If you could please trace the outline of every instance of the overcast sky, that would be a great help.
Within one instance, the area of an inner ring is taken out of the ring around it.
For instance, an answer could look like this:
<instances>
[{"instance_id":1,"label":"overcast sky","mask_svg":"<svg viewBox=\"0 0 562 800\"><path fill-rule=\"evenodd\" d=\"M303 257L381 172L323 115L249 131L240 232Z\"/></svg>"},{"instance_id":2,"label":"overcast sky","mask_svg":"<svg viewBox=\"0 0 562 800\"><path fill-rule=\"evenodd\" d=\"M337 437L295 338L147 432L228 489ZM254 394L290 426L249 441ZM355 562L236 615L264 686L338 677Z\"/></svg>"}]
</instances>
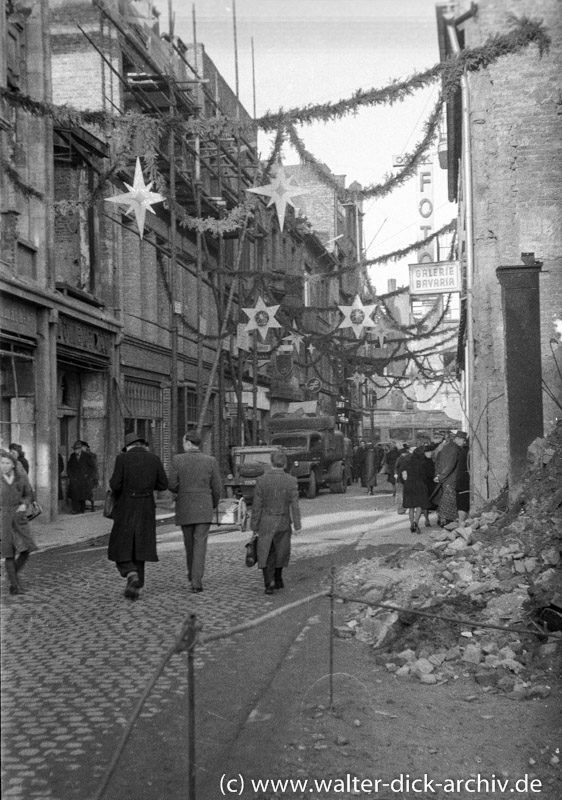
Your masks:
<instances>
[{"instance_id":1,"label":"overcast sky","mask_svg":"<svg viewBox=\"0 0 562 800\"><path fill-rule=\"evenodd\" d=\"M255 100L258 117L266 111L342 99L359 89L380 88L435 64L439 60L434 0L235 0L240 101L252 115L254 104L251 45L253 38L256 80ZM410 151L423 135L422 127L437 98L438 84L394 106L363 110L336 123L317 124L300 128L300 134L308 150L338 175L345 175L347 186L355 180L364 186L380 182L392 169L392 157ZM172 0L176 33L187 43L193 41L193 9L195 13L197 38L229 84L235 89L233 0ZM383 199L365 201L365 254L369 259L405 246L421 237L415 182L411 180L406 186ZM455 209L446 199L446 172L435 166L435 229L455 216ZM372 268L371 278L379 293L386 292L388 277L396 277L400 286L408 282L407 262L417 260L411 256L398 264ZM161 12L161 29L168 30L168 0L159 0L154 4ZM284 151L284 164L298 164L297 156L288 147ZM267 158L268 148L264 140L262 156Z\"/></svg>"}]
</instances>

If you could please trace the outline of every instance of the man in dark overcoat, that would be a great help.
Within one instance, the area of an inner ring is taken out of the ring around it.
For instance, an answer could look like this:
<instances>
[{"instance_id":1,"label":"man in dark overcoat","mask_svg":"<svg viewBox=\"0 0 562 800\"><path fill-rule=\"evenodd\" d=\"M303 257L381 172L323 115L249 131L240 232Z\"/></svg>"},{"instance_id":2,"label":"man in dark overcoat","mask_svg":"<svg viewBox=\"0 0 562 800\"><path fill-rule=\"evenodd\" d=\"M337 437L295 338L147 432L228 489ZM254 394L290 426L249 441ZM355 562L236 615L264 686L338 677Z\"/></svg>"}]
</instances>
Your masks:
<instances>
[{"instance_id":1,"label":"man in dark overcoat","mask_svg":"<svg viewBox=\"0 0 562 800\"><path fill-rule=\"evenodd\" d=\"M218 464L215 458L201 452L201 437L194 433L184 434L183 441L184 453L176 455L172 458L169 479L169 488L176 495L176 524L181 526L185 545L188 577L194 594L203 591L202 581L205 565L208 535L214 512L222 495L222 481Z\"/></svg>"},{"instance_id":2,"label":"man in dark overcoat","mask_svg":"<svg viewBox=\"0 0 562 800\"><path fill-rule=\"evenodd\" d=\"M114 524L110 536L108 550L108 559L115 562L120 573L128 581L123 595L135 601L144 582L146 561L158 562L156 546L156 531L154 491L165 491L168 487L168 480L161 459L147 450L147 442L137 434L131 433L126 436L123 452L117 456L112 476L109 484L116 497L116 503L113 513Z\"/></svg>"},{"instance_id":3,"label":"man in dark overcoat","mask_svg":"<svg viewBox=\"0 0 562 800\"><path fill-rule=\"evenodd\" d=\"M86 509L86 501L90 498L92 484L97 473L96 466L92 454L86 451L83 441L77 440L73 446L73 452L70 456L67 463L68 489L68 496L71 501L72 514L84 513Z\"/></svg>"},{"instance_id":4,"label":"man in dark overcoat","mask_svg":"<svg viewBox=\"0 0 562 800\"><path fill-rule=\"evenodd\" d=\"M273 594L274 590L283 588L282 570L289 564L292 529L292 523L296 531L301 531L301 516L298 498L298 480L284 471L288 460L283 452L278 451L271 454L272 470L257 478L252 506L251 527L258 535L258 567L263 570L263 574L266 594Z\"/></svg>"}]
</instances>

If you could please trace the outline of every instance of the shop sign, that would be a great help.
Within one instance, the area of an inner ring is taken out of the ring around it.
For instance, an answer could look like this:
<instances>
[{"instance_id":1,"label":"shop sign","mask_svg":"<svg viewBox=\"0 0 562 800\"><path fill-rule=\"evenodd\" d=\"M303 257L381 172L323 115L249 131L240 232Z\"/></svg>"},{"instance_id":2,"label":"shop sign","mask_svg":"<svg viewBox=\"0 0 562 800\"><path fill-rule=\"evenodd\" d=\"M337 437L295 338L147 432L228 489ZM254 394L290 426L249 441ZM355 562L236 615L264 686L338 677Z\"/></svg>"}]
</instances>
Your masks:
<instances>
[{"instance_id":1,"label":"shop sign","mask_svg":"<svg viewBox=\"0 0 562 800\"><path fill-rule=\"evenodd\" d=\"M24 335L37 337L37 321L36 314L33 307L8 297L4 294L0 310L0 314L1 326L8 331Z\"/></svg>"},{"instance_id":2,"label":"shop sign","mask_svg":"<svg viewBox=\"0 0 562 800\"><path fill-rule=\"evenodd\" d=\"M410 292L412 296L423 295L447 294L453 292L461 292L459 263L455 261L447 262L435 262L409 265L410 273Z\"/></svg>"},{"instance_id":3,"label":"shop sign","mask_svg":"<svg viewBox=\"0 0 562 800\"><path fill-rule=\"evenodd\" d=\"M316 393L320 391L322 387L322 381L318 378L315 377L308 380L305 385L307 390L312 393Z\"/></svg>"},{"instance_id":4,"label":"shop sign","mask_svg":"<svg viewBox=\"0 0 562 800\"><path fill-rule=\"evenodd\" d=\"M76 320L72 320L61 315L58 330L57 343L77 349L106 356L110 356L112 338L111 334L101 329L86 324Z\"/></svg>"}]
</instances>

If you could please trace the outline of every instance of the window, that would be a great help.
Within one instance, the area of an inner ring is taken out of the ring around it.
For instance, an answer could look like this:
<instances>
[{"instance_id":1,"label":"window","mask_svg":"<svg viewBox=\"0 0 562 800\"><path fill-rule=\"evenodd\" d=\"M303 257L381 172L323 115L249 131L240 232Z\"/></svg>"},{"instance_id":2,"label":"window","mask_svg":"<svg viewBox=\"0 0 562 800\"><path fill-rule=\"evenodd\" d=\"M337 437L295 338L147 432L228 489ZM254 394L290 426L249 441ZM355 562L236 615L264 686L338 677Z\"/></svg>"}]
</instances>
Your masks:
<instances>
[{"instance_id":1,"label":"window","mask_svg":"<svg viewBox=\"0 0 562 800\"><path fill-rule=\"evenodd\" d=\"M7 82L9 89L17 89L21 90L25 88L25 30L22 22L18 20L16 14L12 14L9 18L7 29L6 42L6 52Z\"/></svg>"},{"instance_id":2,"label":"window","mask_svg":"<svg viewBox=\"0 0 562 800\"><path fill-rule=\"evenodd\" d=\"M19 277L25 277L35 280L37 277L36 260L37 254L36 248L18 239L16 254L16 272Z\"/></svg>"}]
</instances>

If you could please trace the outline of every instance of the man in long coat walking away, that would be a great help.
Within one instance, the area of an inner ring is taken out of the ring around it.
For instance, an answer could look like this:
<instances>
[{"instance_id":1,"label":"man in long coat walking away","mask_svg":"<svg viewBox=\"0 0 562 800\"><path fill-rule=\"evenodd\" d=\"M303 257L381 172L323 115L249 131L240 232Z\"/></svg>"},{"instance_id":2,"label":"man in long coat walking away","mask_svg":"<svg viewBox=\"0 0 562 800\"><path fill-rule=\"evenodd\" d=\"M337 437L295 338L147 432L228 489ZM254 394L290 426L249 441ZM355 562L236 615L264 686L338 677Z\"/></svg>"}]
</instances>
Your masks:
<instances>
[{"instance_id":1,"label":"man in long coat walking away","mask_svg":"<svg viewBox=\"0 0 562 800\"><path fill-rule=\"evenodd\" d=\"M92 454L86 451L83 440L77 440L73 446L73 452L68 459L67 468L67 475L69 480L68 489L68 496L71 501L72 507L72 514L77 514L84 513L86 509L86 502L91 497L92 485L96 475L96 466Z\"/></svg>"},{"instance_id":2,"label":"man in long coat walking away","mask_svg":"<svg viewBox=\"0 0 562 800\"><path fill-rule=\"evenodd\" d=\"M215 458L200 451L201 439L198 434L184 434L183 441L184 453L173 456L169 478L169 490L177 494L175 524L181 525L186 553L188 579L191 583L193 594L203 591L202 581L204 572L208 535L214 512L222 495L222 481L218 464Z\"/></svg>"},{"instance_id":3,"label":"man in long coat walking away","mask_svg":"<svg viewBox=\"0 0 562 800\"><path fill-rule=\"evenodd\" d=\"M156 528L154 491L165 491L168 487L168 480L161 459L146 450L147 442L137 434L131 433L126 436L123 452L117 456L113 473L109 484L116 497L116 504L113 514L114 522L109 541L108 558L115 562L120 573L128 581L123 595L132 600L136 600L144 583L146 561L158 562L156 547Z\"/></svg>"},{"instance_id":4,"label":"man in long coat walking away","mask_svg":"<svg viewBox=\"0 0 562 800\"><path fill-rule=\"evenodd\" d=\"M301 530L301 517L298 499L298 480L284 471L288 460L285 455L279 451L271 454L272 470L257 478L252 506L251 527L258 535L258 567L263 570L263 574L266 594L272 594L277 589L283 589L282 569L289 564L292 527L293 523L296 532Z\"/></svg>"}]
</instances>

